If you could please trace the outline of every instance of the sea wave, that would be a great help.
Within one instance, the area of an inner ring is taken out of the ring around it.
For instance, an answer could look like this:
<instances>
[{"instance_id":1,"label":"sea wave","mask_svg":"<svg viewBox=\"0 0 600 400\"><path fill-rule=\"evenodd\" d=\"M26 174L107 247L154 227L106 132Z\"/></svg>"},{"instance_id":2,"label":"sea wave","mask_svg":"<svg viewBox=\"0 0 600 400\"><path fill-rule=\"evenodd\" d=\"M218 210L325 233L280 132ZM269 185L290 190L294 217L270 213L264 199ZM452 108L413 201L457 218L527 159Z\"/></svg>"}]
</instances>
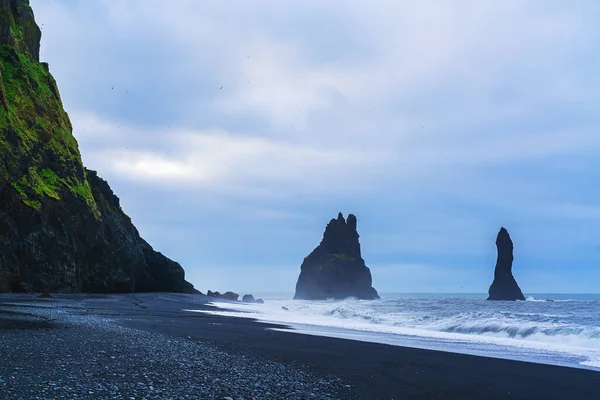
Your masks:
<instances>
[{"instance_id":1,"label":"sea wave","mask_svg":"<svg viewBox=\"0 0 600 400\"><path fill-rule=\"evenodd\" d=\"M459 298L433 299L399 297L372 301L347 300L341 301L316 301L268 300L263 304L226 304L228 310L217 309L208 313L252 318L267 322L303 326L306 331L310 326L355 331L386 335L385 340L390 341L389 335L419 337L444 342L446 346L459 346L466 342L486 344L515 346L522 349L533 349L537 351L555 351L575 357L580 365L600 368L600 320L596 311L600 305L600 300L560 302L530 300L526 302L489 302L479 299L463 299Z\"/></svg>"},{"instance_id":2,"label":"sea wave","mask_svg":"<svg viewBox=\"0 0 600 400\"><path fill-rule=\"evenodd\" d=\"M544 299L537 299L533 297L529 296L525 298L526 301L535 302L546 302L550 300Z\"/></svg>"}]
</instances>

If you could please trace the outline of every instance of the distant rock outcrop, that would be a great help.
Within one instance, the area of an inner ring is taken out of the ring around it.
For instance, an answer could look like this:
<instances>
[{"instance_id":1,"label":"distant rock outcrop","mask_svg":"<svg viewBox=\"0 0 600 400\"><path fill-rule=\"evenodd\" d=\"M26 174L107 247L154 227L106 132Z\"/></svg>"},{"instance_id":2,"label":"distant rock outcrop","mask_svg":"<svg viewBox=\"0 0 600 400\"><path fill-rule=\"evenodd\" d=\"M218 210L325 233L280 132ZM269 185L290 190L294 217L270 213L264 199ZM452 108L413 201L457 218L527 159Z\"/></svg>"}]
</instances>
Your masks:
<instances>
[{"instance_id":1,"label":"distant rock outcrop","mask_svg":"<svg viewBox=\"0 0 600 400\"><path fill-rule=\"evenodd\" d=\"M507 300L511 301L520 300L526 300L512 273L512 264L514 259L513 254L513 243L507 230L502 227L499 232L496 240L496 244L498 253L493 282L489 289L489 295L488 300Z\"/></svg>"},{"instance_id":2,"label":"distant rock outcrop","mask_svg":"<svg viewBox=\"0 0 600 400\"><path fill-rule=\"evenodd\" d=\"M237 302L239 298L239 294L229 291L222 294L219 291L213 292L209 290L207 293L207 296L210 297L226 300L230 301Z\"/></svg>"},{"instance_id":3,"label":"distant rock outcrop","mask_svg":"<svg viewBox=\"0 0 600 400\"><path fill-rule=\"evenodd\" d=\"M326 299L341 299L351 297L362 299L379 299L378 293L372 286L372 279L371 274L362 257L357 229L357 218L352 214L348 214L347 222L340 212L337 218L330 221L325 230L322 241L304 261L301 267L301 272L296 287L295 299L317 300Z\"/></svg>"},{"instance_id":4,"label":"distant rock outcrop","mask_svg":"<svg viewBox=\"0 0 600 400\"><path fill-rule=\"evenodd\" d=\"M253 295L251 294L247 294L242 297L242 302L245 303L252 303L263 304L264 302L264 300L260 299L255 299Z\"/></svg>"}]
</instances>

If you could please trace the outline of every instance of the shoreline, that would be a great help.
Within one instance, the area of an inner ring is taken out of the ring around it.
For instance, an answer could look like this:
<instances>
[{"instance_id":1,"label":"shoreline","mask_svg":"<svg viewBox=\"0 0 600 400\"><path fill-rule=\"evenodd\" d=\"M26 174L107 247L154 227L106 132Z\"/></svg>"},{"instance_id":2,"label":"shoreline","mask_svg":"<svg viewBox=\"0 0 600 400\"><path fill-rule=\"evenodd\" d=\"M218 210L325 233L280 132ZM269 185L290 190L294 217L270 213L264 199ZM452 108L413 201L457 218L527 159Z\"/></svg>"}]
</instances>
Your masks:
<instances>
[{"instance_id":1,"label":"shoreline","mask_svg":"<svg viewBox=\"0 0 600 400\"><path fill-rule=\"evenodd\" d=\"M533 360L523 357L519 358L513 355L503 355L496 353L490 354L483 351L474 351L470 349L447 348L432 346L415 341L415 344L406 344L407 341L400 343L393 340L385 341L376 337L372 339L364 338L355 338L356 335L340 333L318 332L314 332L308 329L304 329L301 325L286 325L284 329L268 327L268 329L280 330L288 332L305 335L348 340L367 343L381 344L395 347L408 348L454 354L459 354L494 359L519 362L568 368L579 369L597 372L600 372L600 367L583 364L579 362L568 363L550 362L544 362ZM259 323L270 324L269 322L255 321ZM421 339L421 337L416 338Z\"/></svg>"},{"instance_id":2,"label":"shoreline","mask_svg":"<svg viewBox=\"0 0 600 400\"><path fill-rule=\"evenodd\" d=\"M412 325L393 324L394 317L387 319L380 307L361 306L360 302L316 302L315 306L299 301L277 299L267 305L230 304L223 302L214 302L214 307L209 310L188 310L223 316L253 319L259 323L285 325L290 332L397 346L533 363L600 371L600 349L597 342L585 342L589 336L567 333L561 343L562 336L547 326L520 325L502 318L503 314L537 312L538 302L523 303L522 307L515 308L516 302L508 304L513 309L497 309L499 317L495 318L492 311L477 304L470 304L468 308L487 313L485 321L481 321L465 318L450 321L446 314L444 323L435 325L439 329L428 329ZM410 310L411 302L404 302L403 309ZM289 311L280 311L280 306L289 307ZM380 319L385 322L371 323L373 319ZM572 342L581 338L583 342ZM546 312L560 312L553 309ZM493 303L480 300L488 305ZM422 306L418 311L423 312Z\"/></svg>"},{"instance_id":3,"label":"shoreline","mask_svg":"<svg viewBox=\"0 0 600 400\"><path fill-rule=\"evenodd\" d=\"M8 327L6 321L16 316L10 312L24 312L47 319L45 323L62 324L62 319L77 321L98 320L112 321L116 327L150 338L147 352L156 351L153 340L163 343L164 336L181 345L170 344L178 354L173 357L189 363L189 353L202 346L219 352L231 363L241 359L246 360L243 364L247 372L260 365L273 365L274 370L285 369L284 376L321 377L323 381L321 390L286 394L287 398L392 399L426 399L431 398L454 399L479 399L530 398L561 399L565 398L590 399L600 398L600 373L590 369L564 367L455 353L319 336L293 332L282 325L264 323L245 318L228 317L183 311L192 308L215 307L205 304L212 300L204 296L158 293L121 295L57 295L51 299L39 299L24 295L0 296L0 326ZM0 345L10 336L15 340L26 340L43 332L51 334L57 330L50 328L17 327L13 330L0 328ZM0 368L0 394L8 382L6 377L14 366L1 363ZM0 357L18 364L20 359L13 349L2 346ZM258 379L266 380L265 388L282 378L271 380L268 373L263 373ZM164 364L173 361L155 360L157 369L165 371ZM76 328L58 329L67 338ZM22 371L38 368L21 362ZM116 333L116 341L130 333ZM45 359L42 351L42 360L52 365L54 361ZM173 398L187 398L173 392ZM126 382L122 382L125 388L131 385ZM238 382L243 382L244 377L238 377ZM244 398L270 398L257 396ZM249 388L239 388L240 393Z\"/></svg>"}]
</instances>

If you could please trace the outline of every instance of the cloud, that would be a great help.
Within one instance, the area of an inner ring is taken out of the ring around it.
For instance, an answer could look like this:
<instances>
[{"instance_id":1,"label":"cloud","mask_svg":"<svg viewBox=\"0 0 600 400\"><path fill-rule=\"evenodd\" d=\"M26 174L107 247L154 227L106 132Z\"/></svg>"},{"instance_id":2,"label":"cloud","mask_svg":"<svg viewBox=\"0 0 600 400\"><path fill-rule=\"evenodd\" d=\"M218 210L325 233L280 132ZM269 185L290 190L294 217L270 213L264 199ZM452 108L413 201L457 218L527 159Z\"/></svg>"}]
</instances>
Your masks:
<instances>
[{"instance_id":1,"label":"cloud","mask_svg":"<svg viewBox=\"0 0 600 400\"><path fill-rule=\"evenodd\" d=\"M362 241L368 265L422 265L417 286L432 288L424 278L448 269L474 268L493 252L493 236L502 223L528 245L521 255L534 266L537 258L562 257L575 250L591 263L594 252L592 241L598 212L590 199L596 198L599 92L596 5L538 1L485 1L359 2L198 1L181 0L175 5L160 0L76 2L31 0L43 31L42 54L56 77L86 164L107 178L150 243L191 269L222 265L250 278L249 266L268 261L288 271L315 245L327 220L340 210L359 214ZM244 253L250 242L252 260L233 257ZM401 268L397 280L411 271Z\"/></svg>"},{"instance_id":2,"label":"cloud","mask_svg":"<svg viewBox=\"0 0 600 400\"><path fill-rule=\"evenodd\" d=\"M464 293L484 293L491 282L490 277L483 268L478 269L466 268L458 263L453 265L417 264L401 263L403 264L386 264L369 266L374 277L373 286L381 293L413 293L420 292L433 293L437 292Z\"/></svg>"},{"instance_id":3,"label":"cloud","mask_svg":"<svg viewBox=\"0 0 600 400\"><path fill-rule=\"evenodd\" d=\"M250 182L278 183L288 185L299 185L308 190L339 190L344 188L344 183L338 180L348 173L358 173L372 166L381 165L380 155L342 146L332 149L323 149L307 144L278 140L273 138L230 133L219 129L209 129L202 131L189 131L172 129L167 132L152 132L153 128L138 129L134 126L112 124L89 115L74 117L73 122L76 132L83 131L79 136L82 147L88 150L86 160L104 170L113 172L122 178L161 186L178 185L204 187L215 189L231 186L246 185ZM149 137L157 140L145 140Z\"/></svg>"}]
</instances>

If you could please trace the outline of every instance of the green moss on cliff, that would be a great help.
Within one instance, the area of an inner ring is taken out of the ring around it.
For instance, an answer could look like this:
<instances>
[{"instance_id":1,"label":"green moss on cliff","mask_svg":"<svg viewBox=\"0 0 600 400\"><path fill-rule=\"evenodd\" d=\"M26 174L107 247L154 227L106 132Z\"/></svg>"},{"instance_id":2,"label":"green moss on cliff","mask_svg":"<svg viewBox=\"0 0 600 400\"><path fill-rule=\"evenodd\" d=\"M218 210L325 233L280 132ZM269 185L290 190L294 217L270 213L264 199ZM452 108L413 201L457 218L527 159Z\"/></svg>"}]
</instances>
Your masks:
<instances>
[{"instance_id":1,"label":"green moss on cliff","mask_svg":"<svg viewBox=\"0 0 600 400\"><path fill-rule=\"evenodd\" d=\"M82 198L96 217L101 218L98 208L86 178L77 143L72 134L72 127L67 114L63 108L56 84L46 64L35 61L26 53L21 52L9 45L1 45L0 50L0 76L7 107L0 107L0 151L5 159L5 168L0 168L0 179L10 182L25 204L39 211L45 199L60 200L66 193ZM18 38L22 31L17 27L11 27L12 35ZM27 169L23 171L23 165L28 165Z\"/></svg>"},{"instance_id":2,"label":"green moss on cliff","mask_svg":"<svg viewBox=\"0 0 600 400\"><path fill-rule=\"evenodd\" d=\"M67 150L71 151L74 155L78 155L77 143L70 133L71 125L67 115L64 111L56 89L55 83L49 72L38 62L8 46L0 46L0 70L2 74L3 85L8 107L8 111L0 121L0 128L10 125L17 131L25 146L29 147L32 143L53 137L63 142Z\"/></svg>"},{"instance_id":3,"label":"green moss on cliff","mask_svg":"<svg viewBox=\"0 0 600 400\"><path fill-rule=\"evenodd\" d=\"M18 191L25 203L31 206L34 205L37 210L41 205L40 200L46 196L60 201L60 197L58 193L59 187L59 179L55 172L48 169L44 169L38 172L34 167L29 167L27 174L22 175L20 179L17 182L13 183L13 187Z\"/></svg>"},{"instance_id":4,"label":"green moss on cliff","mask_svg":"<svg viewBox=\"0 0 600 400\"><path fill-rule=\"evenodd\" d=\"M10 33L12 38L15 43L18 43L23 40L23 32L22 27L21 27L17 25L13 22L13 23L10 27Z\"/></svg>"},{"instance_id":5,"label":"green moss on cliff","mask_svg":"<svg viewBox=\"0 0 600 400\"><path fill-rule=\"evenodd\" d=\"M0 26L5 27L1 32L0 37L0 44L11 46L21 53L27 54L37 60L39 55L39 43L41 36L41 32L35 21L32 9L29 4L29 0L11 0L7 1L3 0L0 4Z\"/></svg>"},{"instance_id":6,"label":"green moss on cliff","mask_svg":"<svg viewBox=\"0 0 600 400\"><path fill-rule=\"evenodd\" d=\"M331 254L333 257L339 260L344 261L353 261L356 260L352 257L348 256L344 254Z\"/></svg>"},{"instance_id":7,"label":"green moss on cliff","mask_svg":"<svg viewBox=\"0 0 600 400\"><path fill-rule=\"evenodd\" d=\"M58 200L60 197L58 194L60 180L54 171L46 168L40 171L38 184L35 190L40 195L45 195L53 198Z\"/></svg>"},{"instance_id":8,"label":"green moss on cliff","mask_svg":"<svg viewBox=\"0 0 600 400\"><path fill-rule=\"evenodd\" d=\"M41 200L46 197L57 200L61 199L60 190L68 189L71 193L80 197L84 200L96 217L100 218L101 216L91 190L89 183L85 180L81 181L74 177L69 177L66 179L60 178L55 171L45 168L39 171L34 167L30 167L26 174L22 175L18 181L13 183L13 187L20 195L24 203L33 208L39 210L41 207Z\"/></svg>"},{"instance_id":9,"label":"green moss on cliff","mask_svg":"<svg viewBox=\"0 0 600 400\"><path fill-rule=\"evenodd\" d=\"M69 178L65 183L67 187L71 190L71 192L79 196L85 200L87 205L88 205L93 213L98 219L101 218L101 214L99 210L95 199L93 196L91 188L87 179L80 181L74 178Z\"/></svg>"}]
</instances>

